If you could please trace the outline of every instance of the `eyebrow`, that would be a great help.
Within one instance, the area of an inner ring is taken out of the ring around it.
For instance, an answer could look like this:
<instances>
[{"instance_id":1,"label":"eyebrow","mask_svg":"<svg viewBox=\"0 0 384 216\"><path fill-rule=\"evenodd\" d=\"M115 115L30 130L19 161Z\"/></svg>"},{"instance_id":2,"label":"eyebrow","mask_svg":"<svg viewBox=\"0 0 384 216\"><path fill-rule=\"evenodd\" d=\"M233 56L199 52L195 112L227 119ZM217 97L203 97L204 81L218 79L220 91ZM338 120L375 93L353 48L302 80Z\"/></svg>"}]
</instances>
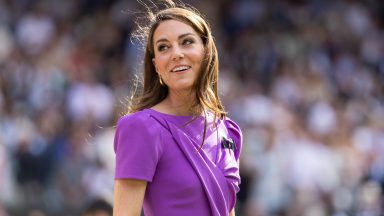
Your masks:
<instances>
[{"instance_id":1,"label":"eyebrow","mask_svg":"<svg viewBox=\"0 0 384 216\"><path fill-rule=\"evenodd\" d=\"M189 35L191 35L195 36L195 34L191 33L187 33L183 34L182 33L179 37L178 35L178 39L184 38L185 37ZM157 44L161 42L168 42L168 40L164 38L160 38L162 39L157 40L155 44Z\"/></svg>"}]
</instances>

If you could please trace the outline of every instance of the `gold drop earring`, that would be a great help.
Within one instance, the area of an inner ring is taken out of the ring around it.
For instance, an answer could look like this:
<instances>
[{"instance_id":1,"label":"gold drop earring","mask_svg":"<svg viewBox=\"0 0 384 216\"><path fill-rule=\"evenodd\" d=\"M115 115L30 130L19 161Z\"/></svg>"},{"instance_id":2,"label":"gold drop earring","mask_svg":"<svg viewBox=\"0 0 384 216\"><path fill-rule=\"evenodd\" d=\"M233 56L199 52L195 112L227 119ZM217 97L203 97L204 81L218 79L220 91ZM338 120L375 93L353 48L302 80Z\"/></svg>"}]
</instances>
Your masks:
<instances>
[{"instance_id":1,"label":"gold drop earring","mask_svg":"<svg viewBox=\"0 0 384 216\"><path fill-rule=\"evenodd\" d=\"M163 87L164 84L160 74L158 74L159 78L159 82Z\"/></svg>"}]
</instances>

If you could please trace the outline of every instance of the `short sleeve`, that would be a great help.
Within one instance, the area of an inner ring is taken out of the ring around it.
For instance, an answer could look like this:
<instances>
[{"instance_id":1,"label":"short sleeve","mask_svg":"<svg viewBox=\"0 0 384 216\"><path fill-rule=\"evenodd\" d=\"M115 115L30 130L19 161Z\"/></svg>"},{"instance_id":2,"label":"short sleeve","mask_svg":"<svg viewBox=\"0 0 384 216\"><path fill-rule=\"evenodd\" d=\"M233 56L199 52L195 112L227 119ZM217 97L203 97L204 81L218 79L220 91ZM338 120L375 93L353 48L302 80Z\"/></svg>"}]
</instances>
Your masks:
<instances>
[{"instance_id":1,"label":"short sleeve","mask_svg":"<svg viewBox=\"0 0 384 216\"><path fill-rule=\"evenodd\" d=\"M125 179L127 178L145 180L151 182L154 175L157 165L162 153L162 148L161 133L158 124L148 115L142 112L138 112L128 116L124 116L119 119L116 130L114 142L114 147L116 158L115 179Z\"/></svg>"},{"instance_id":2,"label":"short sleeve","mask_svg":"<svg viewBox=\"0 0 384 216\"><path fill-rule=\"evenodd\" d=\"M225 124L229 135L234 141L236 146L236 148L234 153L236 160L240 160L239 159L241 153L243 137L242 139L242 133L240 128L235 122L228 118L225 120Z\"/></svg>"},{"instance_id":3,"label":"short sleeve","mask_svg":"<svg viewBox=\"0 0 384 216\"><path fill-rule=\"evenodd\" d=\"M243 141L242 134L240 128L235 122L228 118L227 117L224 121L224 122L227 132L228 137L232 139L234 142L236 147L233 152L233 154L227 154L226 156L226 160L222 160L224 161L228 161L226 165L223 170L226 176L229 183L233 189L233 190L236 194L240 190L239 185L241 182L240 174L239 169L239 160L242 148L242 139ZM233 201L230 205L232 209L234 207L236 198L235 199L235 195L232 200ZM226 150L230 152L232 151L230 150Z\"/></svg>"}]
</instances>

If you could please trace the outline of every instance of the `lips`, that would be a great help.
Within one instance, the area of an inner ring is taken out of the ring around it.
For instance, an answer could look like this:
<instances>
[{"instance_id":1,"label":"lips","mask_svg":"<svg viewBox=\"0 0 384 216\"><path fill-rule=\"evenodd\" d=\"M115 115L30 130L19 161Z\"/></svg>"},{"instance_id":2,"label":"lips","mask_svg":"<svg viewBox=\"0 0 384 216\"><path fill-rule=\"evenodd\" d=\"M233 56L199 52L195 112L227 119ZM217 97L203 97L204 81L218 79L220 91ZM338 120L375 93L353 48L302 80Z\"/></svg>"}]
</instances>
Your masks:
<instances>
[{"instance_id":1,"label":"lips","mask_svg":"<svg viewBox=\"0 0 384 216\"><path fill-rule=\"evenodd\" d=\"M183 65L181 66L177 66L172 69L171 72L181 72L187 70L191 68L192 67L187 65Z\"/></svg>"}]
</instances>

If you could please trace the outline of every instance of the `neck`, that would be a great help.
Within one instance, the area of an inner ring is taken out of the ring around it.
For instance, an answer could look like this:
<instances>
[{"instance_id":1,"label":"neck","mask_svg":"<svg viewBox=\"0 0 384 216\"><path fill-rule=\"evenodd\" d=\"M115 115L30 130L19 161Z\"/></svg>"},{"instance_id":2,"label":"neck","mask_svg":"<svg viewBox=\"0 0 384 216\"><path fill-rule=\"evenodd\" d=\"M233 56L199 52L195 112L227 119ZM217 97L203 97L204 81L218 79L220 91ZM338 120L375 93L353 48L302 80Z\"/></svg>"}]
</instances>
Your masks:
<instances>
[{"instance_id":1,"label":"neck","mask_svg":"<svg viewBox=\"0 0 384 216\"><path fill-rule=\"evenodd\" d=\"M170 113L172 113L176 115L183 115L187 116L188 115L194 115L196 111L195 111L194 107L196 103L196 99L195 92L187 91L183 92L177 91L170 91L168 95L164 101L163 100L164 105Z\"/></svg>"}]
</instances>

